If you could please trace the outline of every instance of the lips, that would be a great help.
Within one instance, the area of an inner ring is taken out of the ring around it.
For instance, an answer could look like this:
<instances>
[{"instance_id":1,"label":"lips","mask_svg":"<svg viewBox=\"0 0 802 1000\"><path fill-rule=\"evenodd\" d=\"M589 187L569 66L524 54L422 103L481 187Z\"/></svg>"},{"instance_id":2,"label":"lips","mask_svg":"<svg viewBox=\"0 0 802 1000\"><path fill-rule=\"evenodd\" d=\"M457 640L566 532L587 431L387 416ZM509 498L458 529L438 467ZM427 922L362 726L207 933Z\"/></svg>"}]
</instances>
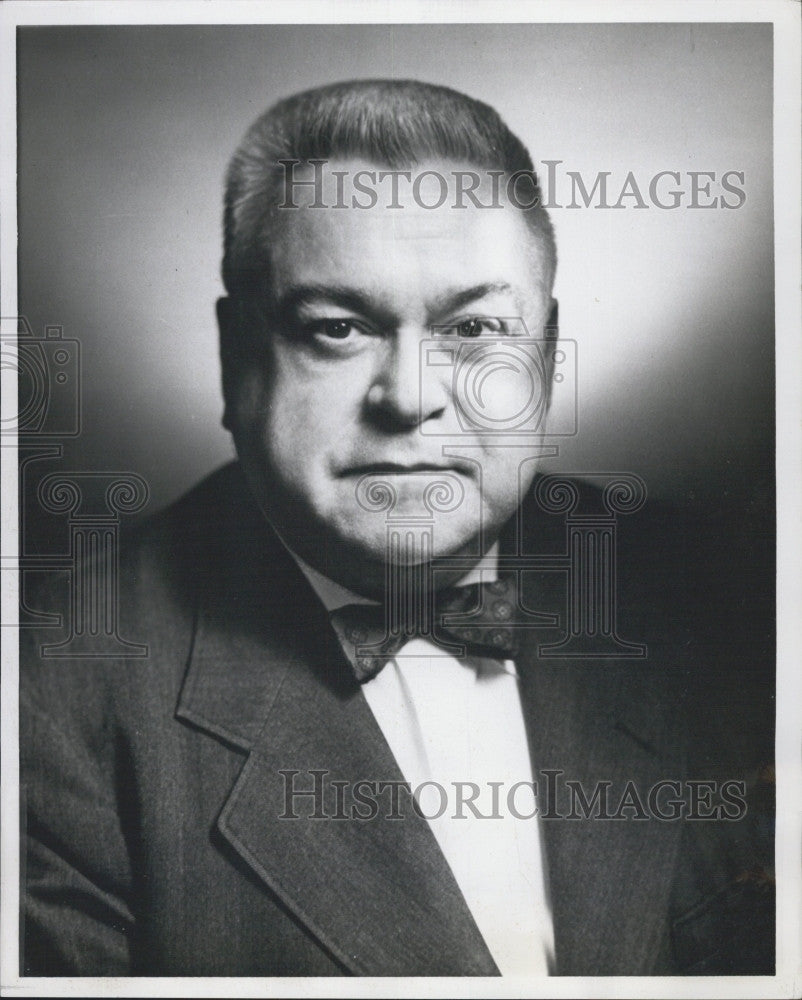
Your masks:
<instances>
[{"instance_id":1,"label":"lips","mask_svg":"<svg viewBox=\"0 0 802 1000\"><path fill-rule=\"evenodd\" d=\"M370 475L417 475L428 474L435 475L449 473L470 474L472 467L466 463L441 464L421 462L400 463L396 461L373 461L371 462L363 462L346 467L338 474L343 477Z\"/></svg>"}]
</instances>

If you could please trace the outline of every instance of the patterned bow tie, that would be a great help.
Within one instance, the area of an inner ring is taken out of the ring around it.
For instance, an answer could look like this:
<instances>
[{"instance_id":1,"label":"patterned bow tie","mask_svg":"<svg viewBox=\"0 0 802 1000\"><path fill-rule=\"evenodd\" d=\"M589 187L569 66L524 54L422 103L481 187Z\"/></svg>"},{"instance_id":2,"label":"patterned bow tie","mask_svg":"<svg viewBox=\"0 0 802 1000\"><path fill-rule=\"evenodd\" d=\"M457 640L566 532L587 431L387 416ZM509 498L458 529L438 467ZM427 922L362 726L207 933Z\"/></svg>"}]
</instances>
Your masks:
<instances>
[{"instance_id":1,"label":"patterned bow tie","mask_svg":"<svg viewBox=\"0 0 802 1000\"><path fill-rule=\"evenodd\" d=\"M488 656L503 659L515 658L519 650L518 633L513 627L517 618L518 599L515 579L501 579L488 583L474 584L445 590L435 595L428 608L418 606L411 616L392 615L389 608L381 605L349 604L332 611L331 621L360 683L364 683L377 675L391 658L413 637L423 637L440 646L444 654Z\"/></svg>"}]
</instances>

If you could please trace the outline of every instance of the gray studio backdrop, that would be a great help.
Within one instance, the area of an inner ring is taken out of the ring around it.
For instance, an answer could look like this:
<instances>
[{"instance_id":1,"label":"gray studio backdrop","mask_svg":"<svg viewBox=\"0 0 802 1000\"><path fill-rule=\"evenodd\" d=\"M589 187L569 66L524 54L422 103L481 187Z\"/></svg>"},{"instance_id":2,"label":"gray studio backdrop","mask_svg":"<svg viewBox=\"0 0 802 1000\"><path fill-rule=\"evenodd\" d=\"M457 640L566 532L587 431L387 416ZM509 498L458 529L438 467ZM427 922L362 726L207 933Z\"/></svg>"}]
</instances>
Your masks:
<instances>
[{"instance_id":1,"label":"gray studio backdrop","mask_svg":"<svg viewBox=\"0 0 802 1000\"><path fill-rule=\"evenodd\" d=\"M632 470L644 478L652 496L708 504L739 501L770 484L773 452L772 25L650 25L224 26L33 28L19 31L19 303L35 334L54 323L81 345L82 433L65 442L61 468L135 471L150 484L150 510L170 500L233 453L222 427L214 304L222 289L219 275L222 181L227 159L252 120L271 102L300 89L340 79L379 76L411 77L449 85L493 104L529 147L537 166L556 160L553 216L559 245L557 289L562 335L578 341L579 434L564 441L552 468L578 471ZM608 201L615 204L630 171L645 203L630 193L618 209L572 202L571 170L590 188L600 172L607 172ZM655 191L665 205L677 189L682 203L675 209L658 207L648 193L651 180L662 171L677 171L681 182L663 177ZM555 392L558 413L573 405L565 384ZM715 175L693 182L690 171ZM736 194L721 187L724 173Z\"/></svg>"}]
</instances>

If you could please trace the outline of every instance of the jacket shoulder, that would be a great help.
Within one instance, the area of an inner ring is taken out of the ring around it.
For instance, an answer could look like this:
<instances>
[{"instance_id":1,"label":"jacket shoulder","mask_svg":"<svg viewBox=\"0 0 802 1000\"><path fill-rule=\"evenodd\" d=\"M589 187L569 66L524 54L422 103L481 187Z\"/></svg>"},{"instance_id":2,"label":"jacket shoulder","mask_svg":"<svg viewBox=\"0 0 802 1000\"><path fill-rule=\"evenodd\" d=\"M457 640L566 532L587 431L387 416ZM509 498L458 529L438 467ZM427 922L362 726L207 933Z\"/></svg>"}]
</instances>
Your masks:
<instances>
[{"instance_id":1,"label":"jacket shoulder","mask_svg":"<svg viewBox=\"0 0 802 1000\"><path fill-rule=\"evenodd\" d=\"M224 573L232 551L230 524L245 524L249 500L237 466L228 466L211 475L175 503L145 520L86 557L77 558L69 569L51 572L29 596L27 604L49 623L20 632L20 682L22 699L33 698L39 703L57 705L63 716L73 695L78 699L97 698L104 689L118 691L127 684L154 684L157 675L170 674L172 689L180 679L190 650L198 599Z\"/></svg>"}]
</instances>

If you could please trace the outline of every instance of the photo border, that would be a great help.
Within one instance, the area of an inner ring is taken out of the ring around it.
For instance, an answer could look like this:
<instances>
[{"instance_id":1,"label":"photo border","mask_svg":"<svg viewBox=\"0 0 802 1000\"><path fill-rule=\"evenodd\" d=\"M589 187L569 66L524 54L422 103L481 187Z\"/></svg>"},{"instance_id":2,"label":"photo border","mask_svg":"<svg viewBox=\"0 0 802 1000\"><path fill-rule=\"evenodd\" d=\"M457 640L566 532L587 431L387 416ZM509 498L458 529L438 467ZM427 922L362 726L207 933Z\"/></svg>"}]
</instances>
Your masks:
<instances>
[{"instance_id":1,"label":"photo border","mask_svg":"<svg viewBox=\"0 0 802 1000\"><path fill-rule=\"evenodd\" d=\"M6 2L0 9L0 63L2 134L0 153L0 316L16 316L16 129L15 28L22 25L322 23L453 23L772 22L774 26L774 193L776 339L777 627L777 974L773 977L559 977L542 980L447 978L316 979L312 978L35 978L18 976L19 868L18 650L15 629L2 630L2 909L0 913L0 989L8 996L213 996L231 993L241 996L398 996L793 997L802 990L802 862L802 761L799 754L802 723L800 516L802 489L802 313L800 309L800 133L800 5L792 0L667 2L558 3L545 0L536 6L510 2L391 2L311 0L265 4L243 0L223 3L193 2ZM16 449L0 449L2 485L2 554L18 551ZM16 573L3 573L2 620L13 620L19 606ZM2 370L3 416L16 404L16 377L14 371Z\"/></svg>"}]
</instances>

